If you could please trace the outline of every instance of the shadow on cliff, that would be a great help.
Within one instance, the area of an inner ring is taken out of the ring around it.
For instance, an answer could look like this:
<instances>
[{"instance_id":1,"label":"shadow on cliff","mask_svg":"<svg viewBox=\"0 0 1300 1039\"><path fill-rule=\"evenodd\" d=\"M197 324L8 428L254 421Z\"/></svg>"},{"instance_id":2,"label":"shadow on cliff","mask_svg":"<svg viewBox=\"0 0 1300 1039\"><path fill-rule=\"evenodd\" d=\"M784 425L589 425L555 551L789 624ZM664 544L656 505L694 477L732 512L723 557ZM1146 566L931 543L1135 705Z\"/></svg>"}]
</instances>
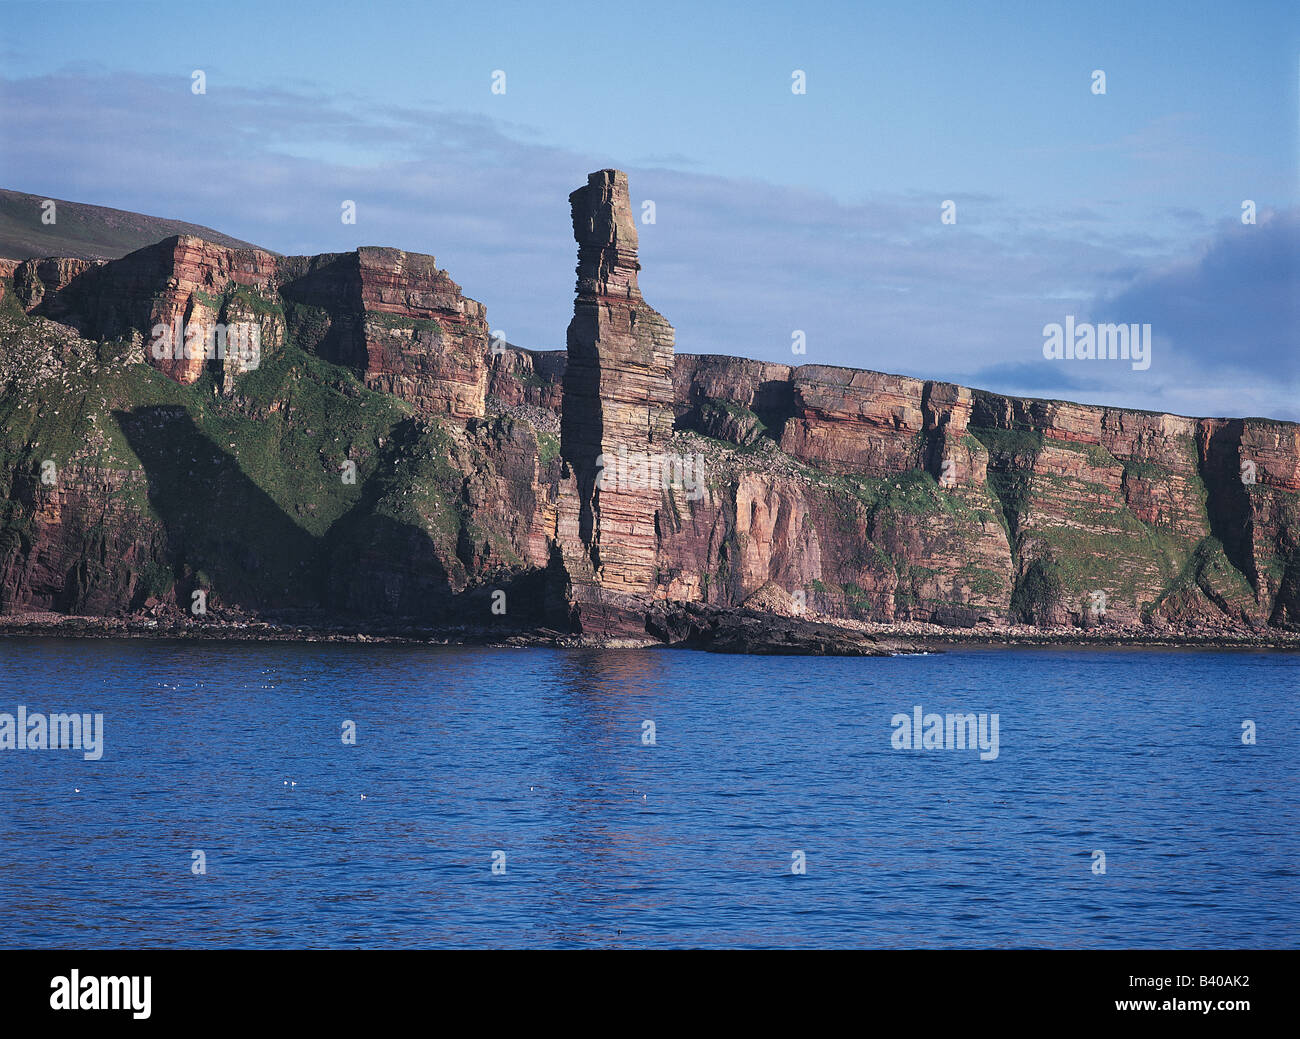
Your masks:
<instances>
[{"instance_id":1,"label":"shadow on cliff","mask_svg":"<svg viewBox=\"0 0 1300 1039\"><path fill-rule=\"evenodd\" d=\"M567 359L563 387L561 414L561 449L564 466L562 477L572 474L576 480L579 504L579 538L587 550L593 568L600 566L596 518L599 506L596 490L598 472L596 465L604 438L604 413L601 403L601 358L599 352L585 345L597 337L596 320L590 306L584 308L580 299L566 334Z\"/></svg>"},{"instance_id":2,"label":"shadow on cliff","mask_svg":"<svg viewBox=\"0 0 1300 1039\"><path fill-rule=\"evenodd\" d=\"M416 446L419 437L417 420L408 420L396 429L373 474L363 485L360 500L332 525L322 540L320 554L323 602L332 613L359 618L390 617L408 618L429 625L518 631L537 627L545 621L547 574L541 569L488 575L479 570L475 587L465 587L467 571L477 569L466 546L470 539L464 524L440 546L421 526L396 520L384 513L385 502L410 488L390 475L398 468L403 452ZM457 566L455 581L447 566Z\"/></svg>"},{"instance_id":3,"label":"shadow on cliff","mask_svg":"<svg viewBox=\"0 0 1300 1039\"><path fill-rule=\"evenodd\" d=\"M211 605L229 604L249 609L316 607L321 601L320 542L290 518L270 496L244 474L235 455L220 448L198 428L187 411L180 407L148 406L113 415L146 472L150 505L163 523L168 538L157 562L172 571L178 604L188 609L194 589L209 589Z\"/></svg>"},{"instance_id":4,"label":"shadow on cliff","mask_svg":"<svg viewBox=\"0 0 1300 1039\"><path fill-rule=\"evenodd\" d=\"M359 621L407 620L421 625L476 624L488 628L515 629L534 622L533 613L541 611L541 572L505 575L493 584L456 592L438 546L424 529L383 514L380 508L388 480L377 474L363 483L359 500L320 537L307 532L243 471L236 456L218 446L196 424L185 408L152 405L113 415L146 472L150 504L166 529L166 542L157 559L132 565L166 569L177 605L188 610L194 589L206 589L210 607L229 605L257 613L310 610ZM391 473L402 438L397 437L377 466L376 474ZM492 592L505 590L510 609L504 616L492 611ZM142 606L150 588L141 580L132 609Z\"/></svg>"},{"instance_id":5,"label":"shadow on cliff","mask_svg":"<svg viewBox=\"0 0 1300 1039\"><path fill-rule=\"evenodd\" d=\"M1243 420L1232 420L1211 431L1204 445L1199 468L1207 492L1206 509L1211 534L1221 542L1226 559L1247 579L1254 590L1259 590L1259 578L1253 551L1253 520L1249 493L1243 481L1240 468L1241 442L1244 426Z\"/></svg>"},{"instance_id":6,"label":"shadow on cliff","mask_svg":"<svg viewBox=\"0 0 1300 1039\"><path fill-rule=\"evenodd\" d=\"M742 446L752 444L759 435L780 445L786 425L795 417L797 409L793 385L788 381L769 380L758 383L749 405L737 407L734 403L710 397L693 389L688 401L676 403L674 429L689 431ZM753 428L736 421L737 412L751 414L758 424Z\"/></svg>"},{"instance_id":7,"label":"shadow on cliff","mask_svg":"<svg viewBox=\"0 0 1300 1039\"><path fill-rule=\"evenodd\" d=\"M364 331L364 311L360 301L361 281L356 252L309 257L293 257L282 261L281 270L290 276L277 290L284 304L288 335L305 349L335 363L363 372L367 365Z\"/></svg>"}]
</instances>

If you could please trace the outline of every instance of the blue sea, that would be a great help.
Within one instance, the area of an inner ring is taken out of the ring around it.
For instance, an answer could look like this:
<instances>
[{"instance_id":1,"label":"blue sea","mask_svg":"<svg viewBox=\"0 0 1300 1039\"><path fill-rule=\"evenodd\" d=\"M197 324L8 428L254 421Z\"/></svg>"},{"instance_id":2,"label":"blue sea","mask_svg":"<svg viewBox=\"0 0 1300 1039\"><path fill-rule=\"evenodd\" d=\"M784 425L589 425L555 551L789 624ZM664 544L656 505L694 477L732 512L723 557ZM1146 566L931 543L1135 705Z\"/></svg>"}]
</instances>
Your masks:
<instances>
[{"instance_id":1,"label":"blue sea","mask_svg":"<svg viewBox=\"0 0 1300 1039\"><path fill-rule=\"evenodd\" d=\"M1300 944L1300 656L1280 653L1107 650L961 650L933 655L870 659L741 657L682 651L601 651L9 638L0 641L0 712L103 714L103 757L87 761L79 750L0 749L0 945L7 947L1140 947L1294 947ZM997 757L968 749L895 749L895 717L922 712L998 715Z\"/></svg>"}]
</instances>

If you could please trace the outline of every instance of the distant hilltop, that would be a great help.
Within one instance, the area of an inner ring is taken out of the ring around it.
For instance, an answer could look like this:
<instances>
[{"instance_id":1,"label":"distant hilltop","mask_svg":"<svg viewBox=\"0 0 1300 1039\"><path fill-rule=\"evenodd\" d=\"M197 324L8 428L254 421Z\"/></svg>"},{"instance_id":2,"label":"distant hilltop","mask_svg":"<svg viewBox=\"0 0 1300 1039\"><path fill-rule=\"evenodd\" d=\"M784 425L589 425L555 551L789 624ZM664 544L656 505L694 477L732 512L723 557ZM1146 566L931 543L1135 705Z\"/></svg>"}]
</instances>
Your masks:
<instances>
[{"instance_id":1,"label":"distant hilltop","mask_svg":"<svg viewBox=\"0 0 1300 1039\"><path fill-rule=\"evenodd\" d=\"M55 256L89 260L116 259L166 238L179 235L193 235L212 243L232 248L251 248L255 246L201 225L99 206L0 189L0 257L23 260ZM54 202L54 223L43 222L43 215L49 211L48 202Z\"/></svg>"}]
</instances>

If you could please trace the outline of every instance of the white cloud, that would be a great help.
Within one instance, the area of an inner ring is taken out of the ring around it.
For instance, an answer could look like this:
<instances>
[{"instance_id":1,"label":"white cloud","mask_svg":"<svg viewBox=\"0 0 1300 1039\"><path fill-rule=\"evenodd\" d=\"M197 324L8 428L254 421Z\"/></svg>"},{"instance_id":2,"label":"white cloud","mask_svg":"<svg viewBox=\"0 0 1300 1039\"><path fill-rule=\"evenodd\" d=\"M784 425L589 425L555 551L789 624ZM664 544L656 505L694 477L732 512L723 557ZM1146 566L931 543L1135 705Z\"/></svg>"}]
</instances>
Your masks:
<instances>
[{"instance_id":1,"label":"white cloud","mask_svg":"<svg viewBox=\"0 0 1300 1039\"><path fill-rule=\"evenodd\" d=\"M849 204L817 191L667 168L669 158L633 160L627 163L634 201L655 199L658 223L641 229L644 295L677 327L679 349L862 367L973 383L989 389L1195 413L1254 413L1296 418L1293 310L1278 307L1277 290L1294 292L1295 280L1257 286L1263 244L1279 239L1295 253L1295 214L1195 245L1207 222L1183 211L1164 238L1107 218L1107 207L1072 201L1055 211L1029 209L1012 200L956 194L958 224L940 224L940 199L904 192ZM5 187L192 221L283 252L328 252L369 243L432 253L513 342L545 349L562 346L571 310L575 257L566 195L608 160L542 145L525 127L509 127L478 116L400 106L379 107L311 91L222 89L194 97L187 78L82 73L0 80L0 180ZM1148 373L1093 370L1043 371L1042 328L1092 297L1109 303L1127 321L1152 321L1167 347ZM356 227L338 221L343 198L358 202ZM808 355L790 356L791 331L807 332ZM1241 333L1228 350L1224 329Z\"/></svg>"}]
</instances>

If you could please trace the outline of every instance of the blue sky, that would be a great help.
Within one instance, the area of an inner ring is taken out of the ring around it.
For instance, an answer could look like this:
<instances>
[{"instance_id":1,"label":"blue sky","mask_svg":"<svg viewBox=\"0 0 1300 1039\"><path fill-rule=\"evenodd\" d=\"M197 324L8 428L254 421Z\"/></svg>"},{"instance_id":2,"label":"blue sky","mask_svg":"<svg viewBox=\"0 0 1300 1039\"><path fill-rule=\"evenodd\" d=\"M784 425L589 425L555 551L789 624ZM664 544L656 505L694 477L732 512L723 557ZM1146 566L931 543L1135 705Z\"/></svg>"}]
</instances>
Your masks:
<instances>
[{"instance_id":1,"label":"blue sky","mask_svg":"<svg viewBox=\"0 0 1300 1039\"><path fill-rule=\"evenodd\" d=\"M593 168L626 168L635 200L654 199L657 223L641 228L644 293L678 329L678 349L897 371L1013 392L1198 414L1260 414L1300 419L1296 353L1300 266L1300 6L1260 3L1243 12L1225 4L773 4L561 4L6 4L0 50L0 186L200 222L283 252L315 252L381 243L434 254L513 342L540 348L561 347L572 301L574 252L565 197ZM1152 368L1044 360L1042 326L1065 316L1153 324ZM340 200L357 201L357 225L339 222ZM790 355L791 330L807 332L808 354ZM1242 200L1257 202L1259 223L1241 225ZM957 202L957 224L940 224L942 200ZM190 93L192 70L205 70L207 94ZM790 92L792 70L806 72L807 94ZM1106 95L1091 93L1092 70L1106 71ZM490 90L495 69L507 73L504 96Z\"/></svg>"}]
</instances>

